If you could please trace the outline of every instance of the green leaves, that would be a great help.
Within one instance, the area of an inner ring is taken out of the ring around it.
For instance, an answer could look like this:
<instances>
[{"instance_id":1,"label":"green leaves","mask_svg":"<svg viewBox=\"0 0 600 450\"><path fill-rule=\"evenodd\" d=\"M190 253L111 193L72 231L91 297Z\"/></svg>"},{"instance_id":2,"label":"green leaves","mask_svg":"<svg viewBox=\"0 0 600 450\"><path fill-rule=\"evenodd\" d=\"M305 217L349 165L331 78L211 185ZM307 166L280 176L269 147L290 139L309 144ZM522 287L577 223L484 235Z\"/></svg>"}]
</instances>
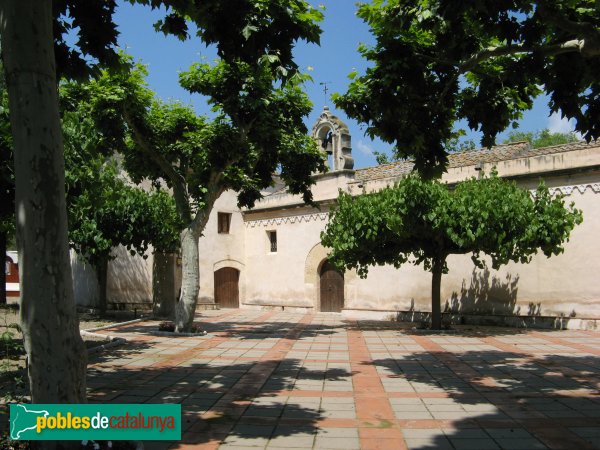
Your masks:
<instances>
[{"instance_id":1,"label":"green leaves","mask_svg":"<svg viewBox=\"0 0 600 450\"><path fill-rule=\"evenodd\" d=\"M165 6L169 14L155 26L161 31L175 35L181 39L187 38L189 33L188 24L192 23L198 28L197 35L207 45L216 45L219 57L229 63L237 61L254 64L266 55L276 56L280 75L284 78L292 75L297 69L293 60L292 51L295 43L299 40L318 44L321 30L317 23L323 20L323 13L304 0L207 0L200 2L173 0L152 1L146 0L131 0L131 2L150 4L154 7Z\"/></svg>"},{"instance_id":2,"label":"green leaves","mask_svg":"<svg viewBox=\"0 0 600 450\"><path fill-rule=\"evenodd\" d=\"M507 139L505 139L504 143L523 141L528 141L533 148L541 148L556 145L565 144L578 141L578 138L575 133L551 133L548 129L544 129L537 132L528 132L514 131L509 134Z\"/></svg>"},{"instance_id":3,"label":"green leaves","mask_svg":"<svg viewBox=\"0 0 600 450\"><path fill-rule=\"evenodd\" d=\"M292 192L302 194L306 201L311 202L312 173L324 169L323 156L314 141L308 137L304 117L311 111L312 105L302 88L304 77L298 72L284 83L278 81L278 58L265 55L264 60L252 64L239 60L233 61L219 60L214 64L195 64L180 76L181 84L189 91L207 96L214 107L216 118L199 117L187 104L160 102L145 86L145 67L134 65L129 73L103 73L99 79L83 85L68 85L65 103L86 109L99 131L97 135L105 147L124 154L123 165L135 183L147 179L156 184L165 182L173 191L181 219L188 225L197 213L211 207L214 199L208 198L227 189L237 190L239 205L250 206L262 196L261 191L272 184L276 170Z\"/></svg>"},{"instance_id":4,"label":"green leaves","mask_svg":"<svg viewBox=\"0 0 600 450\"><path fill-rule=\"evenodd\" d=\"M359 7L358 14L370 27L376 41L372 47L362 46L358 50L369 62L369 68L360 76L353 72L347 92L333 97L335 104L353 118L365 124L367 134L396 145L396 158L414 158L417 169L425 176L441 175L447 163L445 144L455 138L453 128L458 120L465 119L471 129L482 131L482 146L493 146L497 134L519 119L524 111L531 108L534 98L543 92L550 96L550 109L576 121L575 127L588 141L600 137L599 113L600 109L600 32L595 24L600 23L600 10L588 2L536 2L532 0L505 2L482 0L470 2L455 0L377 0ZM567 43L585 42L584 49Z\"/></svg>"},{"instance_id":5,"label":"green leaves","mask_svg":"<svg viewBox=\"0 0 600 450\"><path fill-rule=\"evenodd\" d=\"M122 149L121 144L113 148L107 145L114 140L105 137L123 124L113 123L113 127L108 127L106 121L103 128L98 128L89 103L68 104L71 109L63 112L63 133L65 145L66 186L70 245L93 266L111 257L111 250L121 244L133 253L144 255L150 244L159 250L172 250L178 247L179 231L182 227L176 212L172 196L162 191L148 192L138 187L133 186L124 179L119 165L120 157L115 156L115 149ZM65 102L82 87L70 84L62 90Z\"/></svg>"},{"instance_id":6,"label":"green leaves","mask_svg":"<svg viewBox=\"0 0 600 450\"><path fill-rule=\"evenodd\" d=\"M13 235L15 228L15 185L13 161L13 142L11 130L8 106L8 94L2 80L0 83L0 233L4 233L8 235ZM4 79L4 73L0 63L0 78Z\"/></svg>"},{"instance_id":7,"label":"green leaves","mask_svg":"<svg viewBox=\"0 0 600 450\"><path fill-rule=\"evenodd\" d=\"M563 252L563 246L574 227L582 221L581 212L572 206L566 207L561 197L552 197L546 187L541 183L534 198L526 191L492 173L489 177L461 182L452 190L438 181L425 181L414 175L404 178L393 187L374 193L354 197L340 192L338 204L332 211L330 221L321 236L323 245L332 249L330 257L339 267L356 268L360 276L366 276L369 266L377 264L391 264L397 267L412 259L415 264L424 264L426 270L432 269L434 260L444 260L447 254L473 253L473 262L480 267L483 263L480 254L490 255L494 269L511 261L527 263L540 249L547 257Z\"/></svg>"}]
</instances>

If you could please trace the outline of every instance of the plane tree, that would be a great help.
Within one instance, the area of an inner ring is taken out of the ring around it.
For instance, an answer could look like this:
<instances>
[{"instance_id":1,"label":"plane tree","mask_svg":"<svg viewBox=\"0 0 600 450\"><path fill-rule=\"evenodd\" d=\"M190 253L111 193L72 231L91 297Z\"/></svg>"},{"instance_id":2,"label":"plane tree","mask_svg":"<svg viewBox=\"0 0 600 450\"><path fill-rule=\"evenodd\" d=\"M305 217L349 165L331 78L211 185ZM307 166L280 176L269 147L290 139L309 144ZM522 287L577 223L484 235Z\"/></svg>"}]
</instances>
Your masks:
<instances>
[{"instance_id":1,"label":"plane tree","mask_svg":"<svg viewBox=\"0 0 600 450\"><path fill-rule=\"evenodd\" d=\"M172 196L161 188L153 186L146 189L136 186L126 179L123 170L119 165L120 156L117 152L126 145L126 140L112 140L110 133L103 133L96 126L85 104L78 102L74 95L80 83L64 83L61 88L62 121L65 153L66 183L66 196L69 227L69 245L95 270L99 288L99 307L101 315L105 313L107 306L107 275L109 261L116 257L113 249L122 245L133 255L138 254L145 259L150 245L158 250L178 248L178 231L180 226Z\"/></svg>"},{"instance_id":2,"label":"plane tree","mask_svg":"<svg viewBox=\"0 0 600 450\"><path fill-rule=\"evenodd\" d=\"M197 64L181 75L181 84L191 91L203 94L213 103L214 119L198 116L191 107L178 103L166 103L156 99L144 83L145 69L138 64L130 73L111 74L107 72L97 81L89 83L81 93L81 101L88 101L99 126L112 126L114 119L127 125L122 131L131 135L131 143L124 153L124 166L134 181L150 180L157 183L163 179L172 190L182 227L180 231L180 245L182 256L182 290L175 311L176 331L188 331L192 326L199 290L199 257L198 242L216 201L224 191L230 189L238 192L238 205L251 207L262 195L260 191L272 185L275 171L293 193L302 194L305 201L311 202L312 172L325 169L323 155L309 135L303 120L313 107L302 89L303 76L297 73L281 82L282 72L272 65L278 57L263 57L253 65L242 61L227 62L221 58L215 65Z\"/></svg>"},{"instance_id":3,"label":"plane tree","mask_svg":"<svg viewBox=\"0 0 600 450\"><path fill-rule=\"evenodd\" d=\"M29 364L29 377L32 401L36 403L80 403L86 400L85 370L86 366L85 348L79 334L74 302L68 247L63 150L57 89L59 76L80 77L95 74L102 65L119 66L115 45L118 33L113 18L116 1L48 0L7 0L0 2L0 36L9 97L11 132L13 138L18 242L22 272L21 323ZM165 7L165 18L157 26L162 31L186 39L190 20L198 27L197 36L206 43L216 45L219 56L253 62L263 55L278 58L276 64L291 77L296 67L292 58L292 48L299 38L318 44L320 29L315 20L319 18L305 0L237 0L235 5L219 0L196 2L189 0L131 0L154 8ZM51 448L57 443L46 442L42 445Z\"/></svg>"},{"instance_id":4,"label":"plane tree","mask_svg":"<svg viewBox=\"0 0 600 450\"><path fill-rule=\"evenodd\" d=\"M563 198L551 195L545 184L540 184L534 195L493 173L488 177L460 182L452 189L436 180L425 180L415 175L407 176L395 185L373 193L367 193L354 197L346 193L340 193L337 204L330 216L330 220L321 236L323 245L331 249L329 259L341 269L356 269L360 277L366 277L370 266L390 264L397 268L406 263L421 265L432 274L432 329L441 329L441 307L440 294L442 274L449 272L446 257L452 254L471 254L473 262L479 267L484 267L483 254L488 255L495 269L511 261L527 264L539 250L548 257L563 252L565 243L574 227L582 221L582 213L572 205L566 206Z\"/></svg>"},{"instance_id":5,"label":"plane tree","mask_svg":"<svg viewBox=\"0 0 600 450\"><path fill-rule=\"evenodd\" d=\"M552 1L518 0L512 1L482 0L375 0L360 5L358 15L369 25L376 42L371 46L361 45L358 50L370 64L363 74L351 73L352 80L346 93L334 96L335 104L353 118L365 124L367 134L394 144L397 158L413 157L420 172L427 175L441 175L447 164L447 150L444 144L459 136L454 124L463 119L470 128L482 132L482 146L491 147L497 134L521 118L522 112L531 108L535 98L542 93L548 94L550 111L574 120L576 129L588 142L600 136L600 16L596 0L572 1L568 0Z\"/></svg>"},{"instance_id":6,"label":"plane tree","mask_svg":"<svg viewBox=\"0 0 600 450\"><path fill-rule=\"evenodd\" d=\"M117 257L114 251L117 246L123 246L133 255L138 255L146 259L151 245L154 248L176 247L178 243L177 229L179 225L173 200L170 194L162 190L149 192L139 187L131 185L120 177L118 168L114 163L103 158L87 159L85 165L76 168L68 166L66 177L67 189L67 203L69 222L69 242L72 249L95 269L99 290L98 304L101 315L105 313L107 308L107 287L108 263ZM79 159L79 157L68 156L67 158Z\"/></svg>"}]
</instances>

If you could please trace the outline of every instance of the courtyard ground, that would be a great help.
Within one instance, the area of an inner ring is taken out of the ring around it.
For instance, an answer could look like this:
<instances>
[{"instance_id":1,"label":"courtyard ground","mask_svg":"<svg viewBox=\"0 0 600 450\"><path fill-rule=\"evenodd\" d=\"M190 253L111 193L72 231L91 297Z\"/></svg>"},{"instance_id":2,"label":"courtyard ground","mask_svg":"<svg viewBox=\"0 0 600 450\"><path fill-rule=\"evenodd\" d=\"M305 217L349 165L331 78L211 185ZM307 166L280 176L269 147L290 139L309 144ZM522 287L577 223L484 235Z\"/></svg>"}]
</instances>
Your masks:
<instances>
[{"instance_id":1,"label":"courtyard ground","mask_svg":"<svg viewBox=\"0 0 600 450\"><path fill-rule=\"evenodd\" d=\"M21 330L19 325L19 309L14 305L0 305L0 404L10 400L18 399L20 395L27 392L24 381L26 377L24 370L26 364L26 359ZM129 311L112 311L103 316L89 312L80 311L78 315L80 330L91 330L120 322L130 321L140 316L136 313ZM83 336L86 347L90 349L102 345L106 345L108 341L92 333L88 333ZM0 424L4 423L0 415Z\"/></svg>"},{"instance_id":2,"label":"courtyard ground","mask_svg":"<svg viewBox=\"0 0 600 450\"><path fill-rule=\"evenodd\" d=\"M158 323L149 321L112 328L103 332L125 337L130 343L90 357L88 380L90 402L131 403L182 403L182 442L145 442L146 449L373 449L600 449L600 333L583 331L532 331L492 328L464 328L440 334L410 329L409 325L390 322L352 321L335 314L295 314L283 312L223 310L203 312L197 319L209 333L203 337L169 337L152 335Z\"/></svg>"}]
</instances>

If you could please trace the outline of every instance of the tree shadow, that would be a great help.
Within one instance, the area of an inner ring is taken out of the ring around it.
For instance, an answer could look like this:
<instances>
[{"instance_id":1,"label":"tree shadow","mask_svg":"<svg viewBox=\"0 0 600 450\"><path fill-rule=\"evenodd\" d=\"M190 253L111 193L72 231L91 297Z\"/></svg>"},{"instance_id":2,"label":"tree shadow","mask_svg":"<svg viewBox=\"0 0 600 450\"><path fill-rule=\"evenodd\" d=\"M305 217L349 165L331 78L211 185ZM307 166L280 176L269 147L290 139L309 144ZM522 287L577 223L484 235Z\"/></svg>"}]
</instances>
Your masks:
<instances>
[{"instance_id":1,"label":"tree shadow","mask_svg":"<svg viewBox=\"0 0 600 450\"><path fill-rule=\"evenodd\" d=\"M468 287L467 280L463 280L462 287L460 293L455 291L447 301L444 310L444 320L448 323L491 325L528 328L555 329L566 329L571 318L576 315L574 310L569 317L563 316L542 316L542 303L531 302L525 307L517 303L519 274L509 274L503 279L491 274L490 270L486 267L482 271L474 267Z\"/></svg>"},{"instance_id":2,"label":"tree shadow","mask_svg":"<svg viewBox=\"0 0 600 450\"><path fill-rule=\"evenodd\" d=\"M489 351L442 352L441 351L407 353L402 357L378 359L372 362L378 369L398 420L406 422L405 439L410 449L481 448L597 448L600 443L600 400L596 396L600 379L600 357L589 355L582 356L554 355L533 356L515 352Z\"/></svg>"},{"instance_id":3,"label":"tree shadow","mask_svg":"<svg viewBox=\"0 0 600 450\"><path fill-rule=\"evenodd\" d=\"M89 359L95 365L88 370L89 403L176 403L182 405L182 445L222 442L233 445L243 441L245 445L266 445L269 440L283 446L289 446L288 439L305 440L314 435L318 429L317 423L323 418L318 402L307 405L305 401L297 401L285 394L303 383L313 383L321 381L351 380L351 373L343 367L314 368L299 359L197 362L192 358L177 365L167 365L163 367L132 367L137 361L140 365L151 356L147 350L153 348L150 343L132 345L111 351L114 355L101 355ZM114 368L111 362L125 357L129 366ZM147 448L165 448L175 443L151 442ZM199 360L202 352L205 348L197 350Z\"/></svg>"},{"instance_id":4,"label":"tree shadow","mask_svg":"<svg viewBox=\"0 0 600 450\"><path fill-rule=\"evenodd\" d=\"M282 339L286 338L295 339L294 331L297 326L297 322L292 321L288 322L272 322L250 321L239 322L226 320L220 321L207 321L203 320L202 316L197 316L194 323L199 329L207 332L209 337L215 335L221 337L230 339L253 340L276 339ZM120 332L133 332L150 335L157 334L159 321L146 321L129 325L119 326ZM333 335L339 327L324 325L311 325L303 326L301 333L303 338L309 338L317 336ZM174 332L171 337L176 338L189 338L189 336L179 336Z\"/></svg>"},{"instance_id":5,"label":"tree shadow","mask_svg":"<svg viewBox=\"0 0 600 450\"><path fill-rule=\"evenodd\" d=\"M420 335L425 336L456 336L475 337L498 336L509 336L525 334L531 331L526 328L520 328L505 326L499 326L495 324L488 325L472 324L461 324L460 321L453 321L453 316L449 313L443 313L443 330L431 330L428 326L428 320L431 314L423 314L422 319L414 322L392 321L383 326L380 325L381 321L373 320L358 320L356 323L356 328L362 331L377 331L386 330L397 331L399 335L416 336ZM542 330L545 332L552 331L561 331L559 327ZM352 323L347 325L351 327Z\"/></svg>"},{"instance_id":6,"label":"tree shadow","mask_svg":"<svg viewBox=\"0 0 600 450\"><path fill-rule=\"evenodd\" d=\"M504 280L500 279L495 275L491 276L490 270L486 267L483 271L476 268L473 269L469 286L467 286L467 280L463 280L460 293L453 292L450 299L446 302L445 311L452 313L510 315L520 315L520 309L517 305L517 300L519 275L507 274Z\"/></svg>"},{"instance_id":7,"label":"tree shadow","mask_svg":"<svg viewBox=\"0 0 600 450\"><path fill-rule=\"evenodd\" d=\"M110 261L108 266L107 299L109 308L118 309L135 308L148 309L152 309L152 269L145 259L137 255L131 256L124 247L120 246L113 250L113 255L117 257Z\"/></svg>"},{"instance_id":8,"label":"tree shadow","mask_svg":"<svg viewBox=\"0 0 600 450\"><path fill-rule=\"evenodd\" d=\"M111 363L120 360L122 361L127 360L134 360L144 355L146 351L153 348L151 343L140 341L135 341L131 342L125 342L119 346L112 347L106 350L89 355L88 360L89 364L97 364L99 365ZM104 333L101 331L97 333Z\"/></svg>"},{"instance_id":9,"label":"tree shadow","mask_svg":"<svg viewBox=\"0 0 600 450\"><path fill-rule=\"evenodd\" d=\"M294 334L294 330L297 326L297 322L236 322L232 321L204 322L200 320L199 323L203 329L210 333L217 333L221 336L228 338L243 339L257 339L261 340L267 338L295 338ZM310 324L303 327L301 331L302 338L309 338L319 336L325 336L334 334L340 328L336 326Z\"/></svg>"},{"instance_id":10,"label":"tree shadow","mask_svg":"<svg viewBox=\"0 0 600 450\"><path fill-rule=\"evenodd\" d=\"M402 349L402 340L422 333L411 334L397 324L376 327L373 321L373 329L387 329L389 338L398 341L395 354L391 349L388 357L377 357L377 350L371 350L377 370L400 427L410 448L569 448L599 445L600 399L594 397L600 385L600 357L588 354L570 355L567 348L549 347L548 351L563 353L533 355L518 351L503 351L498 349L433 351ZM182 405L182 445L221 444L263 447L268 444L281 447L310 446L324 419L332 417L320 402L325 382L352 383L353 374L349 362L326 361L326 357L313 360L292 356L296 348L288 347L288 358L222 354L240 343L271 349L269 339L256 342L256 334L244 329L242 325L272 331L282 323L274 321L265 327L254 321L247 321L232 331L230 322L219 323L224 330L213 334L218 343L201 338L181 338L155 343L151 340L133 348L133 358L116 367L115 360L130 353L127 347L112 350L116 355L92 357L89 362L96 363L89 372L90 402L117 403L176 403ZM471 338L515 336L524 344L535 345L535 337L522 336L526 330L475 328L450 334L459 340L453 344L442 334L430 338L434 344L439 337L443 345L489 345ZM309 340L351 328L367 331L371 322L341 321L339 323L290 328L283 338L300 342L305 336ZM156 368L156 354L170 351L173 355ZM148 449L160 449L180 443L152 442ZM293 390L308 391L313 389L315 395L294 396ZM185 358L180 358L181 346L187 347Z\"/></svg>"}]
</instances>

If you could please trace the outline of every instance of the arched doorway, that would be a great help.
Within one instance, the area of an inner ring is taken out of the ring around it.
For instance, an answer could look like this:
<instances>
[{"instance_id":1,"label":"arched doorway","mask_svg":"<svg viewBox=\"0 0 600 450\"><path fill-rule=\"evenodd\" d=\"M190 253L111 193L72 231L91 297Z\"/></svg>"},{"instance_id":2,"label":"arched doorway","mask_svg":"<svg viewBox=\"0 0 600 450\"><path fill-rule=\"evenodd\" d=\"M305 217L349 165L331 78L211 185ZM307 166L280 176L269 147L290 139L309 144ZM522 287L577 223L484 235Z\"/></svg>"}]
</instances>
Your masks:
<instances>
[{"instance_id":1,"label":"arched doorway","mask_svg":"<svg viewBox=\"0 0 600 450\"><path fill-rule=\"evenodd\" d=\"M239 308L239 277L240 273L238 270L231 267L224 267L214 272L214 293L215 303L221 308Z\"/></svg>"},{"instance_id":2,"label":"arched doorway","mask_svg":"<svg viewBox=\"0 0 600 450\"><path fill-rule=\"evenodd\" d=\"M344 306L344 276L326 259L320 270L320 311L325 312L340 312Z\"/></svg>"}]
</instances>

